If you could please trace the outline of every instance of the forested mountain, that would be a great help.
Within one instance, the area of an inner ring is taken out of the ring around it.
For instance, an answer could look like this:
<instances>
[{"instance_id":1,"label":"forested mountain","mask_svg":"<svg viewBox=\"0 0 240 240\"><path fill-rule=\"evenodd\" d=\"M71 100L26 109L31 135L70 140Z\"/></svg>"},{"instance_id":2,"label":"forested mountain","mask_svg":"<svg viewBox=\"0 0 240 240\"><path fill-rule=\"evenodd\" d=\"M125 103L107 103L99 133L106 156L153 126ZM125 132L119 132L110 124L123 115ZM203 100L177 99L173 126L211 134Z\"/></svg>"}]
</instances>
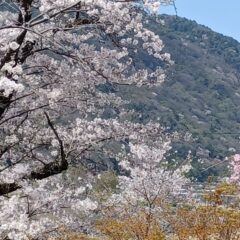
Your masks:
<instances>
[{"instance_id":1,"label":"forested mountain","mask_svg":"<svg viewBox=\"0 0 240 240\"><path fill-rule=\"evenodd\" d=\"M168 77L161 87L149 89L124 88L120 91L131 100L130 108L137 110L136 119L141 122L146 122L150 120L156 120L168 127L170 131L179 131L183 133L189 132L193 135L191 142L181 141L175 143L174 151L178 150L175 158L184 159L191 149L192 154L198 159L203 159L204 165L195 162L196 171L191 173L200 179L212 174L225 173L226 165L217 163L235 151L239 152L240 120L240 84L239 80L240 70L240 43L231 38L215 32L208 28L187 19L174 16L161 15L158 22L153 18L147 19L148 28L158 34L162 39L165 45L165 51L170 53L175 64L168 69L167 73ZM142 54L138 67L146 66L152 68L161 63L150 57ZM217 168L213 167L206 171L203 170L207 168L213 164L218 164ZM164 22L163 26L161 23L162 19Z\"/></svg>"}]
</instances>

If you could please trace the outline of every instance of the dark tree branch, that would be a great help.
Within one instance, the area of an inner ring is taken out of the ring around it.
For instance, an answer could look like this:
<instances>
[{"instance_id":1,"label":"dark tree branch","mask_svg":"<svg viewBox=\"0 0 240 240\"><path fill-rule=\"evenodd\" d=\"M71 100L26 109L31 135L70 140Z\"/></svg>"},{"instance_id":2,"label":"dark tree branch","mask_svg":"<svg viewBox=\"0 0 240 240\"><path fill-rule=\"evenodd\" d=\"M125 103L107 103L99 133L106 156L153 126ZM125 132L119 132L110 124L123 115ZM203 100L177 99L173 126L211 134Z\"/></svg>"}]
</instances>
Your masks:
<instances>
[{"instance_id":1,"label":"dark tree branch","mask_svg":"<svg viewBox=\"0 0 240 240\"><path fill-rule=\"evenodd\" d=\"M31 178L34 179L43 179L53 175L58 174L68 169L68 161L67 161L65 152L63 142L54 126L54 125L50 119L49 115L45 112L44 113L45 117L47 118L47 122L49 126L53 132L59 144L60 149L60 153L61 161L59 162L55 161L47 164L41 169L37 171L33 171L31 174Z\"/></svg>"},{"instance_id":2,"label":"dark tree branch","mask_svg":"<svg viewBox=\"0 0 240 240\"><path fill-rule=\"evenodd\" d=\"M10 193L14 191L16 191L16 190L21 188L21 186L20 186L16 183L0 183L0 196Z\"/></svg>"}]
</instances>

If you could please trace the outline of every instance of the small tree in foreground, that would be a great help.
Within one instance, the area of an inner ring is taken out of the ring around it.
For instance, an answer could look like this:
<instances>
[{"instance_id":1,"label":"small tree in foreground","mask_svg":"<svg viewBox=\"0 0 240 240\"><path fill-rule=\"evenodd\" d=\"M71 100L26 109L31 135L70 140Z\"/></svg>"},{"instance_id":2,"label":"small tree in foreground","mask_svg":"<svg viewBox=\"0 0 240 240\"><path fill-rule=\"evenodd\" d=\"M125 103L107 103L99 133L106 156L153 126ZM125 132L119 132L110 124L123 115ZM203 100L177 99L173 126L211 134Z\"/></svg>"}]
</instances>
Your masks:
<instances>
[{"instance_id":1,"label":"small tree in foreground","mask_svg":"<svg viewBox=\"0 0 240 240\"><path fill-rule=\"evenodd\" d=\"M240 205L239 192L236 185L222 184L217 186L215 190L211 192L206 192L204 197L206 202L198 203L182 204L176 209L172 212L167 215L172 228L175 235L176 235L178 240L194 239L199 240L236 240L240 238Z\"/></svg>"},{"instance_id":2,"label":"small tree in foreground","mask_svg":"<svg viewBox=\"0 0 240 240\"><path fill-rule=\"evenodd\" d=\"M240 154L235 154L232 158L231 164L232 168L232 172L230 177L230 181L239 185L240 185Z\"/></svg>"},{"instance_id":3,"label":"small tree in foreground","mask_svg":"<svg viewBox=\"0 0 240 240\"><path fill-rule=\"evenodd\" d=\"M129 160L126 159L121 162L121 166L129 171L129 176L125 176L119 177L118 191L110 197L103 204L101 208L102 220L97 222L97 228L110 239L121 240L128 240L133 239L139 240L161 240L165 239L165 230L166 217L164 213L167 206L172 203L174 198L178 195L183 185L187 183L187 181L183 175L183 171L168 171L159 165L164 161L164 153L170 149L169 141L164 143L161 148L149 148L145 145L130 145L130 150L131 154Z\"/></svg>"}]
</instances>

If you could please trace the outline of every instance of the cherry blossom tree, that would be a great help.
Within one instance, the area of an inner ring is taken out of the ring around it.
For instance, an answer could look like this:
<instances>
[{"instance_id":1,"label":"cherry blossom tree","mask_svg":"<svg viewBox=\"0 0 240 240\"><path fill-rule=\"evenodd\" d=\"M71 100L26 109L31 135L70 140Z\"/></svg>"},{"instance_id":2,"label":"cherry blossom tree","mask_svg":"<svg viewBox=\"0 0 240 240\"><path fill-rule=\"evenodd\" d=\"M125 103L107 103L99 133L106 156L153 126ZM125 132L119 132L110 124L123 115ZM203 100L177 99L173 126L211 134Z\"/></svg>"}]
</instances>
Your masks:
<instances>
[{"instance_id":1,"label":"cherry blossom tree","mask_svg":"<svg viewBox=\"0 0 240 240\"><path fill-rule=\"evenodd\" d=\"M166 224L166 206L172 203L175 197L177 197L184 184L188 182L184 175L184 171L187 171L187 165L175 171L165 169L160 165L164 163L164 155L170 148L170 142L166 138L165 141L150 147L144 144L130 144L130 155L128 155L128 161L126 158L120 162L121 166L129 172L129 175L121 176L118 177L118 182L117 191L102 204L101 208L102 218L97 225L101 232L104 233L112 239L166 239L163 236L163 225Z\"/></svg>"},{"instance_id":2,"label":"cherry blossom tree","mask_svg":"<svg viewBox=\"0 0 240 240\"><path fill-rule=\"evenodd\" d=\"M230 181L234 183L236 183L240 185L240 156L239 154L235 154L232 158L231 164L232 168L232 173L230 177Z\"/></svg>"},{"instance_id":3,"label":"cherry blossom tree","mask_svg":"<svg viewBox=\"0 0 240 240\"><path fill-rule=\"evenodd\" d=\"M167 64L172 64L169 54L163 52L163 43L159 37L143 26L143 14L141 8L150 12L157 12L160 4L173 3L169 1L146 0L142 1L116 0L54 0L2 0L0 4L1 11L0 18L0 158L0 235L2 239L26 239L32 237L39 239L62 224L78 228L81 224L78 212L84 215L85 211L97 209L97 203L86 196L87 186L91 180L91 174L86 174L86 179L79 178L72 182L70 177L66 172L72 164L80 164L91 152L100 151L110 155L107 142L127 140L132 144L151 144L155 142L163 142L163 132L158 124L151 123L143 125L126 121L128 113L124 108L125 101L114 94L102 91L99 87L104 84L114 86L123 85L148 86L160 84L165 80L164 70L160 67L152 70L134 68L133 60L139 46L149 54ZM120 114L113 119L103 119L103 112L107 106L118 109Z\"/></svg>"}]
</instances>

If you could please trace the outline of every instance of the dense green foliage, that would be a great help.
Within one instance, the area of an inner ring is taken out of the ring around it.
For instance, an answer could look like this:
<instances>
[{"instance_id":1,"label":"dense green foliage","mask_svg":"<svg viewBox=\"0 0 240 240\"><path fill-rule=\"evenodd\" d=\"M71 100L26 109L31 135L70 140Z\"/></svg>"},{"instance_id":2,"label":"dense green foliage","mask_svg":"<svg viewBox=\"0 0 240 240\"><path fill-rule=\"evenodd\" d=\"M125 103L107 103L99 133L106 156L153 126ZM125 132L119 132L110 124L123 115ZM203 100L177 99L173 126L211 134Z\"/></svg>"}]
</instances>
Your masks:
<instances>
[{"instance_id":1,"label":"dense green foliage","mask_svg":"<svg viewBox=\"0 0 240 240\"><path fill-rule=\"evenodd\" d=\"M168 69L167 79L161 87L152 89L121 88L120 92L132 99L129 107L133 109L137 112L136 119L141 122L145 122L151 120L156 120L168 127L170 131L179 131L183 133L189 132L193 135L190 141L181 141L174 144L174 151L179 150L175 157L179 159L184 159L190 150L196 160L202 158L204 164L194 163L195 168L191 175L203 181L209 175L221 175L226 173L226 164L218 164L221 161L234 150L239 151L240 122L240 90L239 86L240 64L240 43L233 39L214 32L210 29L187 19L173 16L164 15L159 17L164 20L165 24L156 23L155 19L148 19L147 24L149 28L160 35L165 44L165 50L170 53L175 64ZM140 57L137 67L146 66L153 68L161 63L139 52ZM216 163L218 167L209 168L207 171L203 170Z\"/></svg>"}]
</instances>

